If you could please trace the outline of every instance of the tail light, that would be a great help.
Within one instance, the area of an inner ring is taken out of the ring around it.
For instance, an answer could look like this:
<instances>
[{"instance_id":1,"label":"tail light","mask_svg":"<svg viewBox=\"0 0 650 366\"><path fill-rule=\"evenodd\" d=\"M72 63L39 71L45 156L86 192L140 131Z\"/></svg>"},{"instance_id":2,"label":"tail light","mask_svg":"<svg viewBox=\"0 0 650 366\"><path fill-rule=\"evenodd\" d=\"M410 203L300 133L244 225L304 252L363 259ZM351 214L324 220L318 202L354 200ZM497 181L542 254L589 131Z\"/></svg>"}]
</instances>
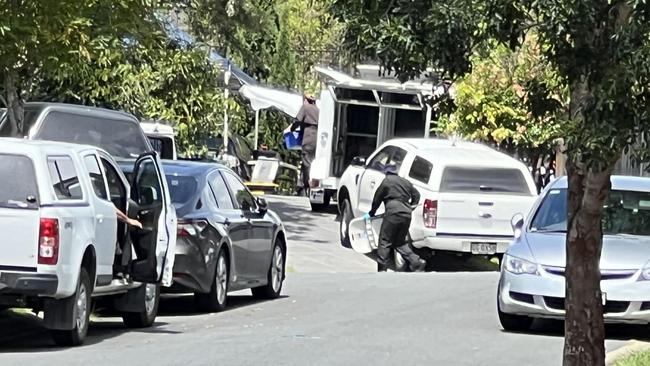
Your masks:
<instances>
[{"instance_id":1,"label":"tail light","mask_svg":"<svg viewBox=\"0 0 650 366\"><path fill-rule=\"evenodd\" d=\"M208 225L207 220L203 219L194 219L190 220L180 219L177 224L177 237L184 237L197 236L202 233L202 232Z\"/></svg>"},{"instance_id":2,"label":"tail light","mask_svg":"<svg viewBox=\"0 0 650 366\"><path fill-rule=\"evenodd\" d=\"M51 265L57 264L59 252L59 226L58 219L46 218L40 218L39 238L38 259L38 264Z\"/></svg>"},{"instance_id":3,"label":"tail light","mask_svg":"<svg viewBox=\"0 0 650 366\"><path fill-rule=\"evenodd\" d=\"M437 221L438 201L434 200L425 199L423 207L423 221L426 228L436 229L437 225Z\"/></svg>"},{"instance_id":4,"label":"tail light","mask_svg":"<svg viewBox=\"0 0 650 366\"><path fill-rule=\"evenodd\" d=\"M310 180L310 188L316 188L320 187L320 180Z\"/></svg>"}]
</instances>

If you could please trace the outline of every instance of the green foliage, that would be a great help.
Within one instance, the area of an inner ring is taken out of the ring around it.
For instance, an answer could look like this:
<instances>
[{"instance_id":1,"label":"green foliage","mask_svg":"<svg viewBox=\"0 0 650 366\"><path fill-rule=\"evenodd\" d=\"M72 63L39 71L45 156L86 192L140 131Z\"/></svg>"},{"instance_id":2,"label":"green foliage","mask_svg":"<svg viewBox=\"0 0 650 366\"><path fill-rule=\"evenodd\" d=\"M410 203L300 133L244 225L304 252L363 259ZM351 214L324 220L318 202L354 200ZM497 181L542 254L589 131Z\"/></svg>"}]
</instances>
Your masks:
<instances>
[{"instance_id":1,"label":"green foliage","mask_svg":"<svg viewBox=\"0 0 650 366\"><path fill-rule=\"evenodd\" d=\"M473 66L472 72L460 79L456 86L455 103L457 107L451 116L442 116L438 123L438 129L446 135L458 134L470 139L490 142L511 153L523 157L531 157L552 150L554 138L560 137L561 123L565 117L567 104L565 90L553 67L541 57L535 36L531 38L516 51L512 51L505 46L493 43L483 52L477 54L470 59Z\"/></svg>"}]
</instances>

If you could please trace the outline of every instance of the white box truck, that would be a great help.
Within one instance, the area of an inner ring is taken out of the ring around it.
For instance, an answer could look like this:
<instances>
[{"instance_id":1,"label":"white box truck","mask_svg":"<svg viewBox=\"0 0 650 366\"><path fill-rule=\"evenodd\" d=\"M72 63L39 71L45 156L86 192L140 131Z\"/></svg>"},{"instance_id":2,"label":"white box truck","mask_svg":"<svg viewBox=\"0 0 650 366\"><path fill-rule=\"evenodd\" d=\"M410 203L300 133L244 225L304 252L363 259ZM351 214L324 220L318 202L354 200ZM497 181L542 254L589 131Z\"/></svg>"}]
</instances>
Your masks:
<instances>
[{"instance_id":1,"label":"white box truck","mask_svg":"<svg viewBox=\"0 0 650 366\"><path fill-rule=\"evenodd\" d=\"M387 140L396 137L429 137L431 129L432 108L424 101L438 93L444 93L444 88L427 80L419 80L400 83L393 78L378 78L378 68L371 66L356 66L360 73L360 78L353 78L346 74L329 69L317 67L315 69L325 81L326 87L320 94L320 112L316 155L310 171L310 202L313 211L320 211L327 207L336 194L341 176L354 157L361 156L367 157Z\"/></svg>"}]
</instances>

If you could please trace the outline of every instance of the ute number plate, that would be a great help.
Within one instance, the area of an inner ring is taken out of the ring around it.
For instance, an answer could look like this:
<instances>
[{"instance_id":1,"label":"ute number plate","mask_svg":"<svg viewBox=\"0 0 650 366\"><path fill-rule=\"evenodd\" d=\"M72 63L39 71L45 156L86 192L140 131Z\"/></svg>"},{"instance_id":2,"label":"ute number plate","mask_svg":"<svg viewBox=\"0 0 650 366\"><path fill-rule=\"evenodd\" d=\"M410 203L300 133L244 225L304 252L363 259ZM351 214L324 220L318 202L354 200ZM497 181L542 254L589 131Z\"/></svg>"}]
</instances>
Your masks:
<instances>
[{"instance_id":1,"label":"ute number plate","mask_svg":"<svg viewBox=\"0 0 650 366\"><path fill-rule=\"evenodd\" d=\"M496 253L497 249L497 244L495 243L471 243L471 253L477 255L492 255Z\"/></svg>"}]
</instances>

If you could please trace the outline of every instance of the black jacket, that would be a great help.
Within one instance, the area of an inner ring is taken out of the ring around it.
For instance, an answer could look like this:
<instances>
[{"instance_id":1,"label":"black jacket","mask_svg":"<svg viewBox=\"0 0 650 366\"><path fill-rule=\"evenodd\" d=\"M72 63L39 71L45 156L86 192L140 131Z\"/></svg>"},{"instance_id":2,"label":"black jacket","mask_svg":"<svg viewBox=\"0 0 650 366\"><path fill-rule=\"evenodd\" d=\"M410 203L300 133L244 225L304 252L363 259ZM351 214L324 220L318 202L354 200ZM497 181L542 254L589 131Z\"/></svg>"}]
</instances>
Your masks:
<instances>
[{"instance_id":1,"label":"black jacket","mask_svg":"<svg viewBox=\"0 0 650 366\"><path fill-rule=\"evenodd\" d=\"M403 178L393 174L388 174L375 193L370 213L369 211L370 216L373 216L381 204L384 203L386 214L406 214L410 215L412 211L411 205L419 203L420 195L411 182Z\"/></svg>"}]
</instances>

